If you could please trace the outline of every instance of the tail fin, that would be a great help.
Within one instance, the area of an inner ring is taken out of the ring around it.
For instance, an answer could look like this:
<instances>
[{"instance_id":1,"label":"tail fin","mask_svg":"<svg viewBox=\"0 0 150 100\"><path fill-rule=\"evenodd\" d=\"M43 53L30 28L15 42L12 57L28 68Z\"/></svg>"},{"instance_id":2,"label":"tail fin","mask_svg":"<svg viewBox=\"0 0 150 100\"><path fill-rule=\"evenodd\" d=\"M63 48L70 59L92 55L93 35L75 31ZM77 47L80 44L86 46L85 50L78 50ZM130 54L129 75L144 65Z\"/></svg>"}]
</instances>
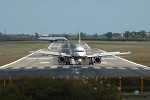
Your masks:
<instances>
[{"instance_id":1,"label":"tail fin","mask_svg":"<svg viewBox=\"0 0 150 100\"><path fill-rule=\"evenodd\" d=\"M35 33L38 39L39 38L41 37L37 34L39 33Z\"/></svg>"},{"instance_id":2,"label":"tail fin","mask_svg":"<svg viewBox=\"0 0 150 100\"><path fill-rule=\"evenodd\" d=\"M80 46L81 39L80 34L80 30L78 28L79 34L79 44Z\"/></svg>"}]
</instances>

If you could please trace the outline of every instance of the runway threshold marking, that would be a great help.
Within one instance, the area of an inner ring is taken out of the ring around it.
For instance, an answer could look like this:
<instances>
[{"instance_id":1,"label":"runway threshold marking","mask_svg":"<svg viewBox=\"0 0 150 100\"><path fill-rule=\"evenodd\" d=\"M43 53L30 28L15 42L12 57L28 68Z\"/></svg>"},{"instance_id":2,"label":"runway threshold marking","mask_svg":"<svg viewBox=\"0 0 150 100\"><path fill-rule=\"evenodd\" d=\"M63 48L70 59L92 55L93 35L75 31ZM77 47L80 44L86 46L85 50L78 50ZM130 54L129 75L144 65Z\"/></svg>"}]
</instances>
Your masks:
<instances>
[{"instance_id":1,"label":"runway threshold marking","mask_svg":"<svg viewBox=\"0 0 150 100\"><path fill-rule=\"evenodd\" d=\"M19 69L21 67L14 67L11 69Z\"/></svg>"},{"instance_id":2,"label":"runway threshold marking","mask_svg":"<svg viewBox=\"0 0 150 100\"><path fill-rule=\"evenodd\" d=\"M135 67L133 68L130 69L140 69Z\"/></svg>"},{"instance_id":3,"label":"runway threshold marking","mask_svg":"<svg viewBox=\"0 0 150 100\"><path fill-rule=\"evenodd\" d=\"M39 69L44 69L46 67L36 67Z\"/></svg>"},{"instance_id":4,"label":"runway threshold marking","mask_svg":"<svg viewBox=\"0 0 150 100\"><path fill-rule=\"evenodd\" d=\"M23 69L32 69L32 67L26 67Z\"/></svg>"},{"instance_id":5,"label":"runway threshold marking","mask_svg":"<svg viewBox=\"0 0 150 100\"><path fill-rule=\"evenodd\" d=\"M101 67L92 67L95 69L101 69Z\"/></svg>"},{"instance_id":6,"label":"runway threshold marking","mask_svg":"<svg viewBox=\"0 0 150 100\"><path fill-rule=\"evenodd\" d=\"M46 67L36 67L39 69L44 69Z\"/></svg>"},{"instance_id":7,"label":"runway threshold marking","mask_svg":"<svg viewBox=\"0 0 150 100\"><path fill-rule=\"evenodd\" d=\"M121 67L116 67L119 69L125 69L127 68Z\"/></svg>"},{"instance_id":8,"label":"runway threshold marking","mask_svg":"<svg viewBox=\"0 0 150 100\"><path fill-rule=\"evenodd\" d=\"M53 67L49 67L52 69L59 67L57 66L51 66Z\"/></svg>"},{"instance_id":9,"label":"runway threshold marking","mask_svg":"<svg viewBox=\"0 0 150 100\"><path fill-rule=\"evenodd\" d=\"M148 67L146 68L143 69L150 70L150 67Z\"/></svg>"},{"instance_id":10,"label":"runway threshold marking","mask_svg":"<svg viewBox=\"0 0 150 100\"><path fill-rule=\"evenodd\" d=\"M112 67L106 67L106 69L115 69Z\"/></svg>"},{"instance_id":11,"label":"runway threshold marking","mask_svg":"<svg viewBox=\"0 0 150 100\"><path fill-rule=\"evenodd\" d=\"M7 67L0 67L0 69L7 69Z\"/></svg>"},{"instance_id":12,"label":"runway threshold marking","mask_svg":"<svg viewBox=\"0 0 150 100\"><path fill-rule=\"evenodd\" d=\"M63 66L65 67L61 67L64 68L70 68L70 66Z\"/></svg>"}]
</instances>

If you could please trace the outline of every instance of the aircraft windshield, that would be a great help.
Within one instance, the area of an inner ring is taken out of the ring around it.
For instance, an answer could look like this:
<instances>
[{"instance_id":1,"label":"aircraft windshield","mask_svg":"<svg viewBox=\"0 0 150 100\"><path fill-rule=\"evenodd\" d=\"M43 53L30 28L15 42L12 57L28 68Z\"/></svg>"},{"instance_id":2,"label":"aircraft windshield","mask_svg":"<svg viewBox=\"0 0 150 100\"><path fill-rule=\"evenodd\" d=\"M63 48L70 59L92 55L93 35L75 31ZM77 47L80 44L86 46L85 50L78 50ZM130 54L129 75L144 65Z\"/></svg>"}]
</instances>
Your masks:
<instances>
[{"instance_id":1,"label":"aircraft windshield","mask_svg":"<svg viewBox=\"0 0 150 100\"><path fill-rule=\"evenodd\" d=\"M77 50L74 52L84 52L84 50Z\"/></svg>"}]
</instances>

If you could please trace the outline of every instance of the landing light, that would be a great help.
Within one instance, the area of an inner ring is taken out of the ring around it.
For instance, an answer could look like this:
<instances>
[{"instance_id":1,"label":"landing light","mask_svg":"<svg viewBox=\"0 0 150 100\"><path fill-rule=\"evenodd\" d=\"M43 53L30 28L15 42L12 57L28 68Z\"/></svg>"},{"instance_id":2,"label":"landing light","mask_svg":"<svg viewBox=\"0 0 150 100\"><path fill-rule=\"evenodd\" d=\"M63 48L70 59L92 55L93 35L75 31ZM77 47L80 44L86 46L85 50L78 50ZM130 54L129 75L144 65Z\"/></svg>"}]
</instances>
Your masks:
<instances>
[{"instance_id":1,"label":"landing light","mask_svg":"<svg viewBox=\"0 0 150 100\"><path fill-rule=\"evenodd\" d=\"M78 59L79 62L82 62L82 59Z\"/></svg>"}]
</instances>

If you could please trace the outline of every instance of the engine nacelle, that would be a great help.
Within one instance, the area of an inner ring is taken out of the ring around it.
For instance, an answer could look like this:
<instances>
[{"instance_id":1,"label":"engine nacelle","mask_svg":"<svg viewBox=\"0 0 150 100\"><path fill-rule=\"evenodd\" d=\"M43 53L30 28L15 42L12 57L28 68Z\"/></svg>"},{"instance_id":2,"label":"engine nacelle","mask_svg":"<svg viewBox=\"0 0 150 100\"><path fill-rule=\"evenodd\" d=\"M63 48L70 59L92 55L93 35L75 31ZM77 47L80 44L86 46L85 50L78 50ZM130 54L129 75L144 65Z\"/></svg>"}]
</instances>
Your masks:
<instances>
[{"instance_id":1,"label":"engine nacelle","mask_svg":"<svg viewBox=\"0 0 150 100\"><path fill-rule=\"evenodd\" d=\"M101 63L101 57L95 57L94 60L95 63Z\"/></svg>"},{"instance_id":2,"label":"engine nacelle","mask_svg":"<svg viewBox=\"0 0 150 100\"><path fill-rule=\"evenodd\" d=\"M61 63L65 63L66 61L65 57L61 56L58 57L58 62Z\"/></svg>"}]
</instances>

